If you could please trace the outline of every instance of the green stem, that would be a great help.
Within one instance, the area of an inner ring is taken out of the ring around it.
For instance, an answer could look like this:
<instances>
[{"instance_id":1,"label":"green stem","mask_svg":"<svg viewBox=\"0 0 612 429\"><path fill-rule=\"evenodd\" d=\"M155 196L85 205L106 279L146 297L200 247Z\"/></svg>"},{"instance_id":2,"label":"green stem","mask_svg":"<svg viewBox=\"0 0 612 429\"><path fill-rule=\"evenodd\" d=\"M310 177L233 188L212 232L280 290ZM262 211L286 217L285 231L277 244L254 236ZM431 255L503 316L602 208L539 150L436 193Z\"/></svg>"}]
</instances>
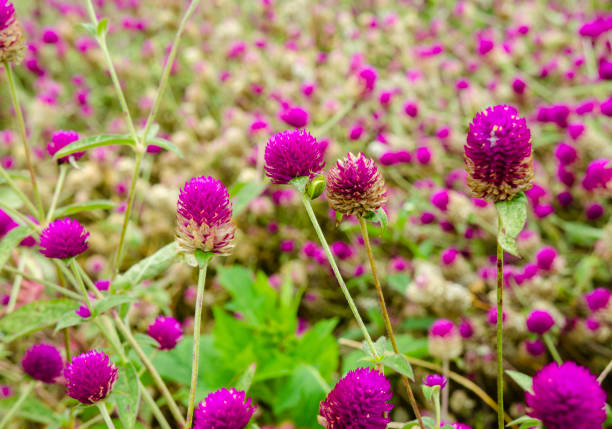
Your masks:
<instances>
[{"instance_id":1,"label":"green stem","mask_svg":"<svg viewBox=\"0 0 612 429\"><path fill-rule=\"evenodd\" d=\"M436 429L440 429L441 423L441 416L440 395L440 391L439 391L434 394L435 421L435 425L434 428Z\"/></svg>"},{"instance_id":2,"label":"green stem","mask_svg":"<svg viewBox=\"0 0 612 429\"><path fill-rule=\"evenodd\" d=\"M80 273L79 267L74 257L70 259L68 263L72 270L76 281L84 297L89 310L93 313L93 310L89 296Z\"/></svg>"},{"instance_id":3,"label":"green stem","mask_svg":"<svg viewBox=\"0 0 612 429\"><path fill-rule=\"evenodd\" d=\"M373 356L378 360L379 356L373 342L361 317L350 293L341 275L329 246L321 229L308 198L305 194L302 194L302 199L304 206L321 244L323 247L334 274L353 314Z\"/></svg>"},{"instance_id":4,"label":"green stem","mask_svg":"<svg viewBox=\"0 0 612 429\"><path fill-rule=\"evenodd\" d=\"M14 109L15 109L19 131L24 147L26 159L31 179L35 199L37 207L38 219L42 221L44 218L44 211L38 187L31 157L31 153L28 142L26 128L19 100L17 96L15 82L11 66L7 61L4 64L6 70L10 93Z\"/></svg>"},{"instance_id":5,"label":"green stem","mask_svg":"<svg viewBox=\"0 0 612 429\"><path fill-rule=\"evenodd\" d=\"M105 422L108 429L115 429L115 427L109 414L104 402L99 402L96 404Z\"/></svg>"},{"instance_id":6,"label":"green stem","mask_svg":"<svg viewBox=\"0 0 612 429\"><path fill-rule=\"evenodd\" d=\"M190 390L188 403L187 420L187 428L190 428L193 420L193 415L195 403L195 395L196 391L199 365L200 338L201 322L205 281L208 262L206 258L206 262L200 266L199 270L194 320L193 346L192 355L192 370Z\"/></svg>"},{"instance_id":7,"label":"green stem","mask_svg":"<svg viewBox=\"0 0 612 429\"><path fill-rule=\"evenodd\" d=\"M14 422L13 417L18 410L31 392L34 387L35 383L33 380L26 384L20 396L0 422L0 429L4 429L7 424L11 422Z\"/></svg>"},{"instance_id":8,"label":"green stem","mask_svg":"<svg viewBox=\"0 0 612 429\"><path fill-rule=\"evenodd\" d=\"M449 359L444 358L442 362L443 371L443 375L447 380L447 385L441 388L442 401L442 417L445 421L448 420L449 398L450 388L449 369Z\"/></svg>"},{"instance_id":9,"label":"green stem","mask_svg":"<svg viewBox=\"0 0 612 429\"><path fill-rule=\"evenodd\" d=\"M164 416L159 407L141 381L139 381L140 390L145 401L151 409L153 414L160 425L161 429L171 429L171 427Z\"/></svg>"},{"instance_id":10,"label":"green stem","mask_svg":"<svg viewBox=\"0 0 612 429\"><path fill-rule=\"evenodd\" d=\"M563 361L560 356L554 344L552 337L549 333L545 333L543 336L544 341L551 355L556 362L560 365L564 362Z\"/></svg>"},{"instance_id":11,"label":"green stem","mask_svg":"<svg viewBox=\"0 0 612 429\"><path fill-rule=\"evenodd\" d=\"M40 283L45 286L53 290L73 299L80 300L82 296L71 291L60 286L45 280L37 278L11 267L5 266L3 270L19 275L26 279Z\"/></svg>"},{"instance_id":12,"label":"green stem","mask_svg":"<svg viewBox=\"0 0 612 429\"><path fill-rule=\"evenodd\" d=\"M17 300L22 282L23 278L22 274L17 274L14 280L7 309L7 314L10 314L14 310ZM17 270L21 273L24 269L26 260L24 252L22 253L19 261Z\"/></svg>"},{"instance_id":13,"label":"green stem","mask_svg":"<svg viewBox=\"0 0 612 429\"><path fill-rule=\"evenodd\" d=\"M64 332L64 339L65 347L66 361L71 364L71 359L70 340L69 329L68 327L63 330Z\"/></svg>"},{"instance_id":14,"label":"green stem","mask_svg":"<svg viewBox=\"0 0 612 429\"><path fill-rule=\"evenodd\" d=\"M19 197L24 203L32 215L37 216L37 210L34 206L30 200L17 185L10 176L8 172L4 168L0 166L0 174L9 186Z\"/></svg>"},{"instance_id":15,"label":"green stem","mask_svg":"<svg viewBox=\"0 0 612 429\"><path fill-rule=\"evenodd\" d=\"M498 215L498 230L497 253L497 327L496 331L497 349L497 365L498 369L497 380L498 423L498 429L504 429L504 417L503 394L503 354L502 345L503 335L502 331L503 323L503 250L499 242L499 237L501 234L502 223L500 218Z\"/></svg>"},{"instance_id":16,"label":"green stem","mask_svg":"<svg viewBox=\"0 0 612 429\"><path fill-rule=\"evenodd\" d=\"M68 168L68 164L60 164L60 168L58 180L56 184L55 188L50 207L47 214L45 221L48 225L54 218L54 213L65 179L67 174Z\"/></svg>"}]
</instances>

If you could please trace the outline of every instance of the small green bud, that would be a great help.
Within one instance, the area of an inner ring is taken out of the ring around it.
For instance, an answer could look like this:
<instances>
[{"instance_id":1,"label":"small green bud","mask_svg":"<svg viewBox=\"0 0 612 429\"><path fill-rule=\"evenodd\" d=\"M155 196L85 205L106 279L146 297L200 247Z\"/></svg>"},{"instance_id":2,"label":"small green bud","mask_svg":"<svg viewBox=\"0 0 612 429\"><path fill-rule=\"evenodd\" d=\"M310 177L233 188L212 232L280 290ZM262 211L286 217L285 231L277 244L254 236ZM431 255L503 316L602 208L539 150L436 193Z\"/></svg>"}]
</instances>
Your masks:
<instances>
[{"instance_id":1,"label":"small green bud","mask_svg":"<svg viewBox=\"0 0 612 429\"><path fill-rule=\"evenodd\" d=\"M325 177L321 176L317 176L307 185L306 190L308 196L313 200L320 196L324 192L326 185L326 181Z\"/></svg>"}]
</instances>

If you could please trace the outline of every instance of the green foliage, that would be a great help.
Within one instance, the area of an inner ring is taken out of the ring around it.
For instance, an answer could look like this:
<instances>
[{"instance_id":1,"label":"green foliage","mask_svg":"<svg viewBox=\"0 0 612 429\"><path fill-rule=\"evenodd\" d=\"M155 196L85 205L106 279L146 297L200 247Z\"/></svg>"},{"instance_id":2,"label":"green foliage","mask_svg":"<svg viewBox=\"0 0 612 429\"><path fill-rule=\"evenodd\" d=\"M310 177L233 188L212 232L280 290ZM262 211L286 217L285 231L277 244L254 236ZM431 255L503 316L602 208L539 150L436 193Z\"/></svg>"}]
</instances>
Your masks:
<instances>
[{"instance_id":1,"label":"green foliage","mask_svg":"<svg viewBox=\"0 0 612 429\"><path fill-rule=\"evenodd\" d=\"M135 142L130 136L122 135L100 135L97 136L80 139L64 147L56 153L53 158L58 159L71 154L99 147L116 145L135 146Z\"/></svg>"},{"instance_id":2,"label":"green foliage","mask_svg":"<svg viewBox=\"0 0 612 429\"><path fill-rule=\"evenodd\" d=\"M178 253L178 247L174 241L160 249L152 255L143 259L129 268L126 272L121 275L113 282L113 286L122 289L128 288L132 286L137 285L141 282L155 277L165 271L175 259Z\"/></svg>"},{"instance_id":3,"label":"green foliage","mask_svg":"<svg viewBox=\"0 0 612 429\"><path fill-rule=\"evenodd\" d=\"M306 192L310 199L313 200L319 197L324 191L326 187L326 180L324 176L316 176L306 187Z\"/></svg>"},{"instance_id":4,"label":"green foliage","mask_svg":"<svg viewBox=\"0 0 612 429\"><path fill-rule=\"evenodd\" d=\"M72 215L77 213L90 211L97 210L110 210L115 208L116 204L109 200L89 200L91 201L79 202L58 208L54 212L54 218L59 218Z\"/></svg>"},{"instance_id":5,"label":"green foliage","mask_svg":"<svg viewBox=\"0 0 612 429\"><path fill-rule=\"evenodd\" d=\"M12 250L16 248L23 239L29 235L29 228L25 226L19 226L9 231L0 242L0 270L8 260L11 254Z\"/></svg>"},{"instance_id":6,"label":"green foliage","mask_svg":"<svg viewBox=\"0 0 612 429\"><path fill-rule=\"evenodd\" d=\"M133 429L135 425L138 411L138 407L140 400L140 393L138 375L132 365L128 364L119 368L119 373L117 381L113 389L112 397L112 401L116 406L119 417L125 429Z\"/></svg>"},{"instance_id":7,"label":"green foliage","mask_svg":"<svg viewBox=\"0 0 612 429\"><path fill-rule=\"evenodd\" d=\"M522 192L511 199L495 203L499 216L502 230L498 237L498 241L502 248L507 252L518 256L518 251L515 240L518 235L523 229L527 216L527 199L524 193Z\"/></svg>"},{"instance_id":8,"label":"green foliage","mask_svg":"<svg viewBox=\"0 0 612 429\"><path fill-rule=\"evenodd\" d=\"M232 185L229 190L229 194L232 201L233 214L235 216L243 212L253 200L263 192L266 185L258 181L246 182L248 183L239 182Z\"/></svg>"},{"instance_id":9,"label":"green foliage","mask_svg":"<svg viewBox=\"0 0 612 429\"><path fill-rule=\"evenodd\" d=\"M371 222L380 224L381 230L381 235L386 228L388 224L388 217L386 211L381 207L375 212L370 212L364 217Z\"/></svg>"},{"instance_id":10,"label":"green foliage","mask_svg":"<svg viewBox=\"0 0 612 429\"><path fill-rule=\"evenodd\" d=\"M532 377L520 372L511 370L506 370L506 372L523 390L528 391L532 391Z\"/></svg>"},{"instance_id":11,"label":"green foliage","mask_svg":"<svg viewBox=\"0 0 612 429\"><path fill-rule=\"evenodd\" d=\"M8 343L16 339L43 329L53 325L70 313L74 313L78 306L74 301L59 299L58 300L40 301L35 301L24 305L16 310L12 313L3 317L0 321L0 339Z\"/></svg>"},{"instance_id":12,"label":"green foliage","mask_svg":"<svg viewBox=\"0 0 612 429\"><path fill-rule=\"evenodd\" d=\"M67 420L66 416L64 416L50 408L38 399L31 393L25 400L19 408L15 416L45 425L49 425L57 427L63 427ZM0 415L4 415L15 403L18 399L20 391L15 394L6 398L0 399Z\"/></svg>"},{"instance_id":13,"label":"green foliage","mask_svg":"<svg viewBox=\"0 0 612 429\"><path fill-rule=\"evenodd\" d=\"M542 427L540 420L530 417L525 415L518 418L507 424L508 427L512 426L513 427L518 427L518 429L538 428Z\"/></svg>"}]
</instances>

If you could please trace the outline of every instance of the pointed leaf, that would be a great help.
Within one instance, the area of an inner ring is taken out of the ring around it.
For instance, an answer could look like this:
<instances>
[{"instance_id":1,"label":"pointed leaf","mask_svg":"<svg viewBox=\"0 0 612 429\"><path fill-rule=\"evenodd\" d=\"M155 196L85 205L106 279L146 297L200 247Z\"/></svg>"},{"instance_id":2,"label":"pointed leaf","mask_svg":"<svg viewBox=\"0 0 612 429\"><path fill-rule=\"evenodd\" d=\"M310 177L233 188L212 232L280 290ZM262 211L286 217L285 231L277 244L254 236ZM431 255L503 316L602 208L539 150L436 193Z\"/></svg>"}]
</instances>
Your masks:
<instances>
[{"instance_id":1,"label":"pointed leaf","mask_svg":"<svg viewBox=\"0 0 612 429\"><path fill-rule=\"evenodd\" d=\"M122 424L125 429L134 429L140 398L140 393L138 375L130 363L125 366L120 368L119 376L113 390L113 394L112 398L117 408L117 412Z\"/></svg>"},{"instance_id":2,"label":"pointed leaf","mask_svg":"<svg viewBox=\"0 0 612 429\"><path fill-rule=\"evenodd\" d=\"M61 207L56 209L54 213L54 218L58 218L72 215L77 213L96 210L100 209L105 210L115 209L116 205L113 201L107 200L89 200L91 201L80 202Z\"/></svg>"},{"instance_id":3,"label":"pointed leaf","mask_svg":"<svg viewBox=\"0 0 612 429\"><path fill-rule=\"evenodd\" d=\"M98 136L84 138L69 144L56 153L53 158L56 159L75 153L98 147L117 145L135 146L135 142L131 137L124 135L100 135Z\"/></svg>"},{"instance_id":4,"label":"pointed leaf","mask_svg":"<svg viewBox=\"0 0 612 429\"><path fill-rule=\"evenodd\" d=\"M297 177L291 180L289 183L297 189L300 193L300 194L304 194L306 190L306 187L310 180L308 176L300 176L302 177Z\"/></svg>"},{"instance_id":5,"label":"pointed leaf","mask_svg":"<svg viewBox=\"0 0 612 429\"><path fill-rule=\"evenodd\" d=\"M155 145L161 147L166 150L174 153L180 158L184 158L182 153L178 147L171 142L167 140L160 137L150 137L146 140L148 145Z\"/></svg>"},{"instance_id":6,"label":"pointed leaf","mask_svg":"<svg viewBox=\"0 0 612 429\"><path fill-rule=\"evenodd\" d=\"M527 199L524 193L522 191L510 200L501 201L494 203L501 219L503 232L508 236L512 238L516 238L523 228L527 217Z\"/></svg>"},{"instance_id":7,"label":"pointed leaf","mask_svg":"<svg viewBox=\"0 0 612 429\"><path fill-rule=\"evenodd\" d=\"M414 381L414 376L412 368L410 364L407 359L403 355L399 354L392 354L384 357L381 362L384 365L409 378L410 380Z\"/></svg>"},{"instance_id":8,"label":"pointed leaf","mask_svg":"<svg viewBox=\"0 0 612 429\"><path fill-rule=\"evenodd\" d=\"M99 21L97 26L96 33L98 37L102 37L106 35L108 28L108 18L104 18Z\"/></svg>"},{"instance_id":9,"label":"pointed leaf","mask_svg":"<svg viewBox=\"0 0 612 429\"><path fill-rule=\"evenodd\" d=\"M520 372L511 370L506 370L506 372L523 390L528 391L532 391L532 377Z\"/></svg>"},{"instance_id":10,"label":"pointed leaf","mask_svg":"<svg viewBox=\"0 0 612 429\"><path fill-rule=\"evenodd\" d=\"M518 256L519 256L518 248L517 247L515 238L509 237L508 235L501 233L498 237L498 241L503 250L513 255Z\"/></svg>"},{"instance_id":11,"label":"pointed leaf","mask_svg":"<svg viewBox=\"0 0 612 429\"><path fill-rule=\"evenodd\" d=\"M157 252L135 264L113 282L113 286L120 288L136 285L144 280L150 279L165 271L175 259L178 252L178 248L176 242L172 242L158 250Z\"/></svg>"},{"instance_id":12,"label":"pointed leaf","mask_svg":"<svg viewBox=\"0 0 612 429\"><path fill-rule=\"evenodd\" d=\"M40 301L35 301L24 305L13 312L0 319L0 339L7 343L24 336L46 328L55 324L67 314L72 313L77 309L78 304L71 300L59 299L60 300Z\"/></svg>"},{"instance_id":13,"label":"pointed leaf","mask_svg":"<svg viewBox=\"0 0 612 429\"><path fill-rule=\"evenodd\" d=\"M242 374L240 378L237 382L235 386L236 389L241 391L248 392L252 383L256 370L256 363L254 362L247 367L246 371Z\"/></svg>"},{"instance_id":14,"label":"pointed leaf","mask_svg":"<svg viewBox=\"0 0 612 429\"><path fill-rule=\"evenodd\" d=\"M1 270L10 257L11 253L19 244L22 240L30 234L29 228L25 226L19 226L9 231L0 242L0 270Z\"/></svg>"},{"instance_id":15,"label":"pointed leaf","mask_svg":"<svg viewBox=\"0 0 612 429\"><path fill-rule=\"evenodd\" d=\"M113 295L100 299L94 302L93 307L93 314L97 315L101 314L110 309L116 306L120 305L124 303L133 302L137 301L137 299L133 297L124 295Z\"/></svg>"}]
</instances>

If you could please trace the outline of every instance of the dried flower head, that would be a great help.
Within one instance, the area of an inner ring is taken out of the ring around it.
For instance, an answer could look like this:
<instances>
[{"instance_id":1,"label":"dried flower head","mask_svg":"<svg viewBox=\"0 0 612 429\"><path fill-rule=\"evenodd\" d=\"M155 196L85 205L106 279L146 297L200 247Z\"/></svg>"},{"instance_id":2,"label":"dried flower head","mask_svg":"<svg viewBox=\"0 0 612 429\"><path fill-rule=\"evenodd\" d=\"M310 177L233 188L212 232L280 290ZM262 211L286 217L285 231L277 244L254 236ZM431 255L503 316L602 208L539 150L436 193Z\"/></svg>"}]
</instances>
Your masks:
<instances>
[{"instance_id":1,"label":"dried flower head","mask_svg":"<svg viewBox=\"0 0 612 429\"><path fill-rule=\"evenodd\" d=\"M16 15L13 4L8 0L0 0L0 63L6 62L21 63L25 50L25 41L22 29Z\"/></svg>"},{"instance_id":2,"label":"dried flower head","mask_svg":"<svg viewBox=\"0 0 612 429\"><path fill-rule=\"evenodd\" d=\"M68 395L84 404L92 404L98 401L105 399L110 392L118 376L118 370L103 351L92 350L74 357L71 363L66 366L64 373Z\"/></svg>"},{"instance_id":3,"label":"dried flower head","mask_svg":"<svg viewBox=\"0 0 612 429\"><path fill-rule=\"evenodd\" d=\"M231 223L232 209L227 190L221 182L211 177L194 177L186 183L180 193L177 205L177 241L183 252L192 253L197 249L222 255L226 255L230 253L234 245L235 226Z\"/></svg>"},{"instance_id":4,"label":"dried flower head","mask_svg":"<svg viewBox=\"0 0 612 429\"><path fill-rule=\"evenodd\" d=\"M527 190L531 187L530 183L534 176L531 148L530 131L524 118L520 118L515 108L505 105L499 105L487 109L477 114L470 125L465 148L465 161L468 174L468 185L475 197L493 201L502 201L511 198L519 192Z\"/></svg>"},{"instance_id":5,"label":"dried flower head","mask_svg":"<svg viewBox=\"0 0 612 429\"><path fill-rule=\"evenodd\" d=\"M293 179L299 177L306 176L312 179L322 170L325 164L323 160L323 154L317 141L310 133L305 130L288 130L276 134L270 138L265 149L265 167L266 175L272 179L272 183L277 184L287 184Z\"/></svg>"},{"instance_id":6,"label":"dried flower head","mask_svg":"<svg viewBox=\"0 0 612 429\"><path fill-rule=\"evenodd\" d=\"M61 375L63 367L63 362L60 353L54 346L46 344L37 344L27 350L22 360L22 367L27 374L34 379L50 384L54 383L54 380Z\"/></svg>"},{"instance_id":7,"label":"dried flower head","mask_svg":"<svg viewBox=\"0 0 612 429\"><path fill-rule=\"evenodd\" d=\"M148 327L147 334L158 342L160 350L170 350L175 347L182 337L183 333L180 323L175 319L171 317L160 316Z\"/></svg>"},{"instance_id":8,"label":"dried flower head","mask_svg":"<svg viewBox=\"0 0 612 429\"><path fill-rule=\"evenodd\" d=\"M74 131L64 131L60 130L52 134L51 141L47 145L47 150L50 156L54 156L57 152L69 144L79 140L79 134ZM75 161L81 158L85 154L84 150L83 152L77 152L60 158L56 161L60 164L69 162L72 157Z\"/></svg>"},{"instance_id":9,"label":"dried flower head","mask_svg":"<svg viewBox=\"0 0 612 429\"><path fill-rule=\"evenodd\" d=\"M251 399L246 397L246 392L223 388L209 394L204 401L200 402L194 413L194 429L242 429L246 427L257 407L257 406L251 403Z\"/></svg>"},{"instance_id":10,"label":"dried flower head","mask_svg":"<svg viewBox=\"0 0 612 429\"><path fill-rule=\"evenodd\" d=\"M42 232L40 236L40 253L49 258L53 258L64 259L76 256L87 250L89 234L79 222L70 218L56 220L50 223Z\"/></svg>"},{"instance_id":11,"label":"dried flower head","mask_svg":"<svg viewBox=\"0 0 612 429\"><path fill-rule=\"evenodd\" d=\"M546 366L534 376L532 392L525 392L527 405L533 410L527 415L540 419L546 427L558 429L600 429L606 417L605 406L606 394L595 377L586 368L579 366L573 362L566 362L559 366L556 362Z\"/></svg>"},{"instance_id":12,"label":"dried flower head","mask_svg":"<svg viewBox=\"0 0 612 429\"><path fill-rule=\"evenodd\" d=\"M340 213L364 216L369 212L373 212L379 209L387 200L387 191L383 177L372 159L366 158L362 152L358 156L348 153L346 158L339 160L335 166L328 172L327 194L331 208Z\"/></svg>"},{"instance_id":13,"label":"dried flower head","mask_svg":"<svg viewBox=\"0 0 612 429\"><path fill-rule=\"evenodd\" d=\"M377 369L360 368L348 372L336 385L320 405L319 413L324 420L327 429L361 428L366 429L385 429L390 419L384 415L394 407L390 402L392 395L390 383Z\"/></svg>"}]
</instances>

